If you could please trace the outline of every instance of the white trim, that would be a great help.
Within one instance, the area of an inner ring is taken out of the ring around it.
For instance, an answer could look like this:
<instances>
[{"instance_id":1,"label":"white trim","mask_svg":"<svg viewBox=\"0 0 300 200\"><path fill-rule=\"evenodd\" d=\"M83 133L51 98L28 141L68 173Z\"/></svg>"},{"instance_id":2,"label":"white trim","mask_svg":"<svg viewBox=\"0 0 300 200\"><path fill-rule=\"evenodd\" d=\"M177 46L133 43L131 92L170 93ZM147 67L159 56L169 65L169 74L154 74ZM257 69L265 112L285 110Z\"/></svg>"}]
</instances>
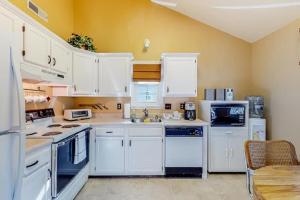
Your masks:
<instances>
[{"instance_id":1,"label":"white trim","mask_svg":"<svg viewBox=\"0 0 300 200\"><path fill-rule=\"evenodd\" d=\"M161 56L162 60L163 59L166 57L197 57L201 54L199 53L190 53L186 52L185 54L185 52L171 53L165 52L167 53L162 53Z\"/></svg>"}]
</instances>

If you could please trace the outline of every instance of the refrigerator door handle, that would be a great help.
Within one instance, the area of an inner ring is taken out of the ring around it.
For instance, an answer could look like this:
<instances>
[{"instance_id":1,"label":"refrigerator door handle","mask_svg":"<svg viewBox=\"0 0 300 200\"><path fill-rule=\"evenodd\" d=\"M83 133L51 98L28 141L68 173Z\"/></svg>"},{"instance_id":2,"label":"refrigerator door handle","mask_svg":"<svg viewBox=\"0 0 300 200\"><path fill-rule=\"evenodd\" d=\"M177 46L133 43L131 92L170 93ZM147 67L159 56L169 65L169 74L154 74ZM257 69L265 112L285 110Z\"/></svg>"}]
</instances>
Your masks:
<instances>
[{"instance_id":1,"label":"refrigerator door handle","mask_svg":"<svg viewBox=\"0 0 300 200\"><path fill-rule=\"evenodd\" d=\"M25 165L25 135L21 133L15 133L19 138L19 145L18 162L18 166L16 180L14 185L13 196L13 200L17 200L21 198L21 190L23 182L23 177Z\"/></svg>"},{"instance_id":2,"label":"refrigerator door handle","mask_svg":"<svg viewBox=\"0 0 300 200\"><path fill-rule=\"evenodd\" d=\"M19 137L19 143L18 162L18 166L16 180L14 185L13 196L13 200L17 200L20 199L21 195L22 182L24 170L25 156L25 135L19 132L14 133ZM21 81L21 77L16 68L14 63L13 52L11 45L10 47L10 58L12 70L16 81L17 96L19 108L19 128L22 129L23 127L23 122L22 118L24 113L22 115L23 108L22 110L23 105L21 97L22 88Z\"/></svg>"},{"instance_id":3,"label":"refrigerator door handle","mask_svg":"<svg viewBox=\"0 0 300 200\"><path fill-rule=\"evenodd\" d=\"M23 96L21 93L23 90L22 86L22 82L20 72L18 73L17 69L16 68L14 63L13 50L11 46L10 47L10 57L11 65L15 80L16 80L17 97L19 109L19 117L18 115L19 121L19 129L25 128L23 126L23 122L22 118L24 117L25 120L25 117L23 111L22 113L23 109L22 108L24 103L23 102L24 100L20 97Z\"/></svg>"}]
</instances>

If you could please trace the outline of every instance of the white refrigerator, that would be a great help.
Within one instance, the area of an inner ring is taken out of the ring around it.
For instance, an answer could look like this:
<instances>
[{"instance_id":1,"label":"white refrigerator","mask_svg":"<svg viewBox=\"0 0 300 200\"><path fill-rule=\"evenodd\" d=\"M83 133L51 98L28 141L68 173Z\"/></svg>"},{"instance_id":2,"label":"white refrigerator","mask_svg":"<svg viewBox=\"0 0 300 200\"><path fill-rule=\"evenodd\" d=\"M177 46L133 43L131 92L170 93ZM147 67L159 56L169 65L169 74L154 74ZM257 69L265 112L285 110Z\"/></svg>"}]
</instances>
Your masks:
<instances>
[{"instance_id":1,"label":"white refrigerator","mask_svg":"<svg viewBox=\"0 0 300 200\"><path fill-rule=\"evenodd\" d=\"M20 58L19 47L17 43L16 19L9 13L2 8L0 3L0 200L19 200L22 184L22 179L24 170L25 144L25 136L22 132L25 122L25 114L23 92L22 83L19 64Z\"/></svg>"}]
</instances>

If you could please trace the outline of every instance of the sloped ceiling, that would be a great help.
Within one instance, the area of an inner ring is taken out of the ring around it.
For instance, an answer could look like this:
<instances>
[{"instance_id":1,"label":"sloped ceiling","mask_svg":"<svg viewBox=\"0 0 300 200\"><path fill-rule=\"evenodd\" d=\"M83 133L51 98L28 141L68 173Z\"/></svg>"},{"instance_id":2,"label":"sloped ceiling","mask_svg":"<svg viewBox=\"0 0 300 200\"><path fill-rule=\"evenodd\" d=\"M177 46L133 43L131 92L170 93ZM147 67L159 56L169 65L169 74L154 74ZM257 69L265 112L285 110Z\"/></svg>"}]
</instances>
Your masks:
<instances>
[{"instance_id":1,"label":"sloped ceiling","mask_svg":"<svg viewBox=\"0 0 300 200\"><path fill-rule=\"evenodd\" d=\"M157 3L181 13L225 32L249 42L254 42L264 37L286 25L296 19L300 17L300 0L150 0L154 3Z\"/></svg>"}]
</instances>

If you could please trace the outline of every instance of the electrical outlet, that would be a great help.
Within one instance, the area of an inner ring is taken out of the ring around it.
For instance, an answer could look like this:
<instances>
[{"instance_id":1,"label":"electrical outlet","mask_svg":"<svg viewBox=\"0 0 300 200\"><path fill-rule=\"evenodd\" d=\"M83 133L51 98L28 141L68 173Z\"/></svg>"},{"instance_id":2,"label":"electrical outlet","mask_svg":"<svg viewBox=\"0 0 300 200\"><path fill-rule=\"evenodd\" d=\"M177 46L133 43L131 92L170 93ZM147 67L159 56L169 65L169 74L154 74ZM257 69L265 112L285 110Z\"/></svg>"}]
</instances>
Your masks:
<instances>
[{"instance_id":1,"label":"electrical outlet","mask_svg":"<svg viewBox=\"0 0 300 200\"><path fill-rule=\"evenodd\" d=\"M165 110L171 110L172 109L172 105L167 103L165 105Z\"/></svg>"},{"instance_id":2,"label":"electrical outlet","mask_svg":"<svg viewBox=\"0 0 300 200\"><path fill-rule=\"evenodd\" d=\"M122 105L123 104L119 103L117 105L117 110L121 110L122 109Z\"/></svg>"},{"instance_id":3,"label":"electrical outlet","mask_svg":"<svg viewBox=\"0 0 300 200\"><path fill-rule=\"evenodd\" d=\"M185 109L185 104L184 103L180 103L180 109L183 110Z\"/></svg>"}]
</instances>

